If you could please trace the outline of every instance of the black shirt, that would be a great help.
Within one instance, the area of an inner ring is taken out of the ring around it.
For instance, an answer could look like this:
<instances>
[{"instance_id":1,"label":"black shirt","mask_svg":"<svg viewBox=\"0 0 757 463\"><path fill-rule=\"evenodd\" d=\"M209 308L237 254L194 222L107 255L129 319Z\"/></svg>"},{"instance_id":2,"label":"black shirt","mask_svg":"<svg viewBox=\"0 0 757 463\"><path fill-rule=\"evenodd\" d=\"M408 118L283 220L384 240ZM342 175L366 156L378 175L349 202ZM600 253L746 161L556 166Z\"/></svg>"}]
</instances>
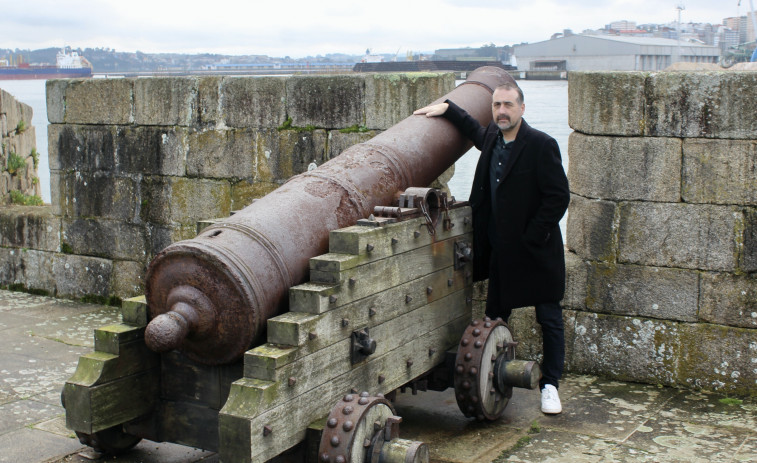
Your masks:
<instances>
[{"instance_id":1,"label":"black shirt","mask_svg":"<svg viewBox=\"0 0 757 463\"><path fill-rule=\"evenodd\" d=\"M496 225L494 220L496 208L496 190L503 178L505 166L512 150L512 146L513 142L505 142L502 133L500 132L492 152L490 160L490 171L489 169L492 218L489 222L489 238L492 244L496 244Z\"/></svg>"}]
</instances>

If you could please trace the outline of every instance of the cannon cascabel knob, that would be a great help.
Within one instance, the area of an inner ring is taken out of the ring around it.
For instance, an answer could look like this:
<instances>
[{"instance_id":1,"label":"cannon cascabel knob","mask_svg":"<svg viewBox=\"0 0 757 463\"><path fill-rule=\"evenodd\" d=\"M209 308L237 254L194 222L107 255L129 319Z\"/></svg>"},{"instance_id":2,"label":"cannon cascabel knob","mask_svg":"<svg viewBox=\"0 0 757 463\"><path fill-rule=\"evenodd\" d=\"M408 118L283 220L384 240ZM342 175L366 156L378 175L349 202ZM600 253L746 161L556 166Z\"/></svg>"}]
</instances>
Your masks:
<instances>
[{"instance_id":1,"label":"cannon cascabel knob","mask_svg":"<svg viewBox=\"0 0 757 463\"><path fill-rule=\"evenodd\" d=\"M145 342L150 349L161 354L178 348L189 333L190 329L189 323L181 314L171 311L158 316L150 322L145 331Z\"/></svg>"},{"instance_id":2,"label":"cannon cascabel knob","mask_svg":"<svg viewBox=\"0 0 757 463\"><path fill-rule=\"evenodd\" d=\"M188 286L178 286L172 290L168 297L168 301L170 305L170 310L155 317L147 326L145 332L145 343L153 351L161 353L180 348L185 339L192 336L204 335L213 330L215 322L215 315L210 301L198 289Z\"/></svg>"}]
</instances>

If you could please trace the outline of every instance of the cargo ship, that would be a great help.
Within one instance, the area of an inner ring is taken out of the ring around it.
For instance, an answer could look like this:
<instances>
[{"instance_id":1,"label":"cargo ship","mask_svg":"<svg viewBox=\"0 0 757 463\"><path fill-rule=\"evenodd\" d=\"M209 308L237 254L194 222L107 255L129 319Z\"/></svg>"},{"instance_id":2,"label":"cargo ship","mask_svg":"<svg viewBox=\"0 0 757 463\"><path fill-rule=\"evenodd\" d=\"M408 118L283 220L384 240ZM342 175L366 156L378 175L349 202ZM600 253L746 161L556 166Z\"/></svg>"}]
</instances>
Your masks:
<instances>
[{"instance_id":1,"label":"cargo ship","mask_svg":"<svg viewBox=\"0 0 757 463\"><path fill-rule=\"evenodd\" d=\"M31 65L27 63L22 63L15 65L10 65L7 60L0 60L0 80L18 80L41 79L68 78L88 78L92 76L92 68L90 63L76 52L66 53L62 51L57 53L55 65Z\"/></svg>"}]
</instances>

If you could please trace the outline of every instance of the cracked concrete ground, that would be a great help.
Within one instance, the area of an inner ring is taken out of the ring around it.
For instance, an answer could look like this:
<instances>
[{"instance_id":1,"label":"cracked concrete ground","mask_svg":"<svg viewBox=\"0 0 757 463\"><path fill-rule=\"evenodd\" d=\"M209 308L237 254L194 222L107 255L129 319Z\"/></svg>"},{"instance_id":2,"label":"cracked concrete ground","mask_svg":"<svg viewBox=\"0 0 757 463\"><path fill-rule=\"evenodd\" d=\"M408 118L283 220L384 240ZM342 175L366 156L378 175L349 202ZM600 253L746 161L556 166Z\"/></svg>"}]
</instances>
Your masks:
<instances>
[{"instance_id":1,"label":"cracked concrete ground","mask_svg":"<svg viewBox=\"0 0 757 463\"><path fill-rule=\"evenodd\" d=\"M441 463L506 462L757 462L757 398L732 399L718 395L607 380L591 376L566 375L560 389L564 412L559 416L545 416L539 410L539 392L516 389L503 417L496 422L482 423L466 419L458 409L452 391L399 394L395 406L403 421L400 427L401 437L424 441L429 445L432 461ZM93 349L93 329L119 321L119 309L0 290L0 426L0 462L88 462L92 456L65 426L64 410L59 403L63 383L74 373L79 356ZM218 462L218 456L209 452L174 444L143 441L126 455L103 457L102 461L129 463L161 463Z\"/></svg>"}]
</instances>

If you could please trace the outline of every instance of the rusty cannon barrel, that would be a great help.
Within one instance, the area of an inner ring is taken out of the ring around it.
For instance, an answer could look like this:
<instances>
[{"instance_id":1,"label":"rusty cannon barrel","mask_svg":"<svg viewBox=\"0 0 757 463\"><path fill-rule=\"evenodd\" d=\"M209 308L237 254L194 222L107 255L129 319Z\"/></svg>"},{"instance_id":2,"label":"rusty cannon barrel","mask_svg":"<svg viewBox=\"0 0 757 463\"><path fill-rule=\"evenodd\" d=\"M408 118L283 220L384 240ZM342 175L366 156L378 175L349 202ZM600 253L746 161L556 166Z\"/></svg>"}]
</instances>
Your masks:
<instances>
[{"instance_id":1,"label":"rusty cannon barrel","mask_svg":"<svg viewBox=\"0 0 757 463\"><path fill-rule=\"evenodd\" d=\"M349 226L371 214L375 206L389 204L397 192L415 186L427 186L471 147L470 143L444 119L411 116L368 141L353 146L316 169L296 176L274 191L227 219L203 230L197 237L172 244L159 253L149 265L146 280L146 296L151 320L145 332L145 342L153 351L162 352L178 349L191 359L207 364L223 364L236 360L251 346L258 341L268 319L287 309L288 289L307 278L310 258L327 252L329 231ZM491 120L491 95L496 86L514 80L503 68L483 67L472 72L466 81L440 100L452 99L484 125Z\"/></svg>"}]
</instances>

